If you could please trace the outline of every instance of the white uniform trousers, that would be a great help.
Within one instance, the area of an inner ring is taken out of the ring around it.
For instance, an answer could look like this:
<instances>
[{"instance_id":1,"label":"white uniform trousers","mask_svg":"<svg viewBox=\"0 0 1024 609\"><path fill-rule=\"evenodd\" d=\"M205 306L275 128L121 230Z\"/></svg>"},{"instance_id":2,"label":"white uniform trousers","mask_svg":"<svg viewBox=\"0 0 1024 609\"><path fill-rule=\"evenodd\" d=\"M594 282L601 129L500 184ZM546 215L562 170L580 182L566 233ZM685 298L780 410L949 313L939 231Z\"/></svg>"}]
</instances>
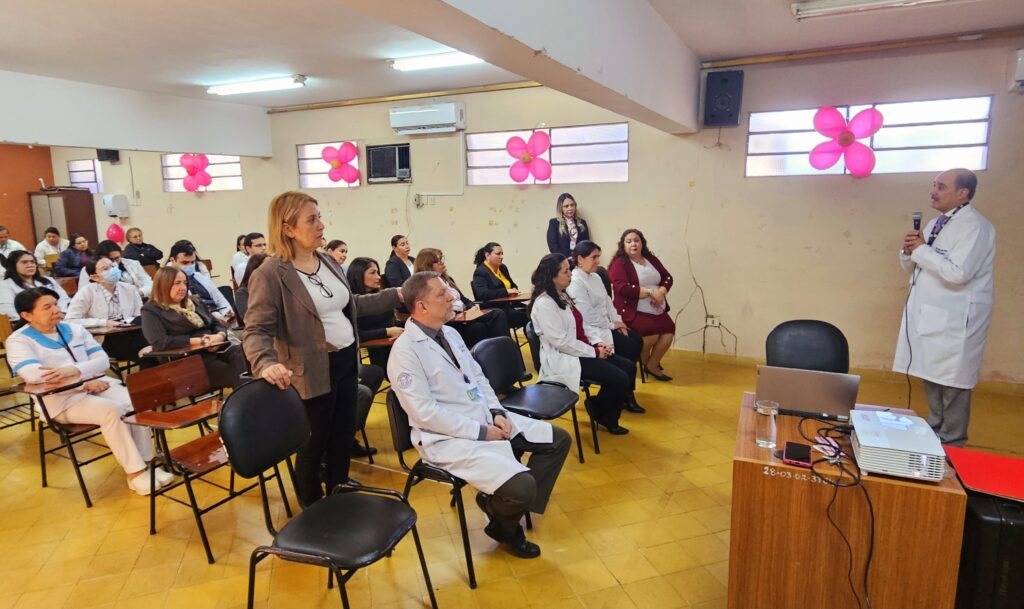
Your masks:
<instances>
[{"instance_id":1,"label":"white uniform trousers","mask_svg":"<svg viewBox=\"0 0 1024 609\"><path fill-rule=\"evenodd\" d=\"M99 425L104 439L116 459L128 474L146 470L148 461L152 460L153 454L150 430L146 427L130 425L121 420L121 416L133 411L127 390L122 386L112 384L107 390L99 394L87 394L83 393L69 397L67 407L54 418L60 423L94 424Z\"/></svg>"}]
</instances>

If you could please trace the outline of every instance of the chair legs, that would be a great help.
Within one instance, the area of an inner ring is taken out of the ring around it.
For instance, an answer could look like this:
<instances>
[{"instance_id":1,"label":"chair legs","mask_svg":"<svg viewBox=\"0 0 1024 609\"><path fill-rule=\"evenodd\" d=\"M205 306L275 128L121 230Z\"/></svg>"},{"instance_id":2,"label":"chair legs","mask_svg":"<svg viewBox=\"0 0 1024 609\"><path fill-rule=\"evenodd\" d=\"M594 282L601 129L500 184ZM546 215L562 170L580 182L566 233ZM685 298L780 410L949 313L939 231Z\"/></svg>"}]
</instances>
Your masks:
<instances>
[{"instance_id":1,"label":"chair legs","mask_svg":"<svg viewBox=\"0 0 1024 609\"><path fill-rule=\"evenodd\" d=\"M595 452L595 454L600 454L600 450L598 436L597 421L587 407L588 413L590 417L590 423ZM590 389L589 385L584 385L585 399L585 406L589 406L589 403L591 399Z\"/></svg>"},{"instance_id":2,"label":"chair legs","mask_svg":"<svg viewBox=\"0 0 1024 609\"><path fill-rule=\"evenodd\" d=\"M87 506L91 508L92 506L91 500L82 475L79 463L76 457L71 439L61 432L59 436L65 444L81 490Z\"/></svg>"},{"instance_id":3,"label":"chair legs","mask_svg":"<svg viewBox=\"0 0 1024 609\"><path fill-rule=\"evenodd\" d=\"M367 436L365 426L360 429L362 438L363 444L367 452L368 464L374 464L373 456L370 453L370 447Z\"/></svg>"},{"instance_id":4,"label":"chair legs","mask_svg":"<svg viewBox=\"0 0 1024 609\"><path fill-rule=\"evenodd\" d=\"M582 446L578 421L576 407L574 404L571 410L574 434L575 434L575 441L578 452L578 459L581 464L585 462Z\"/></svg>"},{"instance_id":5,"label":"chair legs","mask_svg":"<svg viewBox=\"0 0 1024 609\"><path fill-rule=\"evenodd\" d=\"M434 592L430 578L427 565L423 551L421 541L416 526L413 524L412 532L423 574L425 583L430 599L432 609L437 609L437 604Z\"/></svg>"},{"instance_id":6,"label":"chair legs","mask_svg":"<svg viewBox=\"0 0 1024 609\"><path fill-rule=\"evenodd\" d=\"M214 564L215 562L202 519L202 513L199 508L194 492L192 484L192 479L187 470L184 474L184 482L186 486L191 508L193 512L204 548L207 558L209 564Z\"/></svg>"},{"instance_id":7,"label":"chair legs","mask_svg":"<svg viewBox=\"0 0 1024 609\"><path fill-rule=\"evenodd\" d=\"M462 485L449 482L453 487L451 492L452 496L451 505L457 508L467 567L468 582L471 589L476 589L477 583L472 558L472 553L461 490ZM412 487L420 481L425 479L417 471L418 464L409 472L403 494L408 499ZM433 594L431 589L431 597L433 602ZM426 568L424 564L424 571L426 575ZM419 545L417 533L416 538Z\"/></svg>"}]
</instances>

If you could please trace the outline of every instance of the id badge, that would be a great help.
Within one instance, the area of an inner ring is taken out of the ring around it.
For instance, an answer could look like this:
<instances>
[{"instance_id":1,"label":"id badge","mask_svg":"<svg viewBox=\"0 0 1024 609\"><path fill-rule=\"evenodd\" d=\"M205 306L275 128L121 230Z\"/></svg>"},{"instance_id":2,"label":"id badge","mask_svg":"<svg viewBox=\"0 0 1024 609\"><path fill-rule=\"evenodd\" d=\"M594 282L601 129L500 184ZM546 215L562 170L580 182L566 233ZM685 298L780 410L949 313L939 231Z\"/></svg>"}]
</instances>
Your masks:
<instances>
[{"instance_id":1,"label":"id badge","mask_svg":"<svg viewBox=\"0 0 1024 609\"><path fill-rule=\"evenodd\" d=\"M474 385L467 388L466 392L469 400L474 402L483 400L482 394L480 390L477 386Z\"/></svg>"}]
</instances>

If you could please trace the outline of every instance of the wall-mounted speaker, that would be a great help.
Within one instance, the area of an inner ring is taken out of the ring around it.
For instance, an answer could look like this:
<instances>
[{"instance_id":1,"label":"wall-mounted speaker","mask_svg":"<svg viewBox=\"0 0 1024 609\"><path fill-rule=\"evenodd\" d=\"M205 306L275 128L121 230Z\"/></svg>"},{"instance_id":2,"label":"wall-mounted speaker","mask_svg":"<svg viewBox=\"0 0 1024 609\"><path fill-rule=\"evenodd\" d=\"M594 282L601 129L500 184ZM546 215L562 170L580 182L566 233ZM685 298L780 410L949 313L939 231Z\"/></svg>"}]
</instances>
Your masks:
<instances>
[{"instance_id":1,"label":"wall-mounted speaker","mask_svg":"<svg viewBox=\"0 0 1024 609\"><path fill-rule=\"evenodd\" d=\"M735 126L739 125L744 73L741 69L728 71L709 72L706 76L704 126Z\"/></svg>"},{"instance_id":2,"label":"wall-mounted speaker","mask_svg":"<svg viewBox=\"0 0 1024 609\"><path fill-rule=\"evenodd\" d=\"M106 161L115 163L119 161L119 150L109 149L97 149L96 152L98 161Z\"/></svg>"}]
</instances>

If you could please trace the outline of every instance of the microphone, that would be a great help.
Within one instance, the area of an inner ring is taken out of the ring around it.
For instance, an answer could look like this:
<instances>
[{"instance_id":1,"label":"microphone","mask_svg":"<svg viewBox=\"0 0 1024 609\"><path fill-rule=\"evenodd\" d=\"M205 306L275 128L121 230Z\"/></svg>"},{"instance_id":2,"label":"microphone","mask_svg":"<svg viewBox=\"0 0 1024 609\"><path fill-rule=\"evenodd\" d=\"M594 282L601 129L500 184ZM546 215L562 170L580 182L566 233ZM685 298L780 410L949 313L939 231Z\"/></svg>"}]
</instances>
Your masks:
<instances>
[{"instance_id":1,"label":"microphone","mask_svg":"<svg viewBox=\"0 0 1024 609\"><path fill-rule=\"evenodd\" d=\"M922 212L917 211L912 214L913 224L914 230L920 231L921 226Z\"/></svg>"}]
</instances>

